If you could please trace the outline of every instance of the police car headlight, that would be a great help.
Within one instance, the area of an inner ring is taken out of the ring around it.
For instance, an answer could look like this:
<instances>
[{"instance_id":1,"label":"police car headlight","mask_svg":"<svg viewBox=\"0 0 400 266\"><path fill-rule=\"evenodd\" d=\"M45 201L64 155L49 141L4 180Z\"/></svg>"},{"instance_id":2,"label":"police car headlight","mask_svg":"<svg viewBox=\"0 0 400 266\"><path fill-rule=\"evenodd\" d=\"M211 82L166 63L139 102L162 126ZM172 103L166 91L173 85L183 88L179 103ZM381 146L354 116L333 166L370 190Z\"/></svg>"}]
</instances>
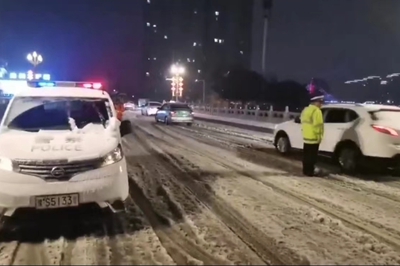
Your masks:
<instances>
[{"instance_id":1,"label":"police car headlight","mask_svg":"<svg viewBox=\"0 0 400 266\"><path fill-rule=\"evenodd\" d=\"M0 169L8 171L13 171L13 164L12 160L8 159L9 158L0 157Z\"/></svg>"},{"instance_id":2,"label":"police car headlight","mask_svg":"<svg viewBox=\"0 0 400 266\"><path fill-rule=\"evenodd\" d=\"M118 146L105 156L103 157L103 161L102 166L105 166L113 164L118 162L122 160L123 156L123 152L121 147L119 146Z\"/></svg>"}]
</instances>

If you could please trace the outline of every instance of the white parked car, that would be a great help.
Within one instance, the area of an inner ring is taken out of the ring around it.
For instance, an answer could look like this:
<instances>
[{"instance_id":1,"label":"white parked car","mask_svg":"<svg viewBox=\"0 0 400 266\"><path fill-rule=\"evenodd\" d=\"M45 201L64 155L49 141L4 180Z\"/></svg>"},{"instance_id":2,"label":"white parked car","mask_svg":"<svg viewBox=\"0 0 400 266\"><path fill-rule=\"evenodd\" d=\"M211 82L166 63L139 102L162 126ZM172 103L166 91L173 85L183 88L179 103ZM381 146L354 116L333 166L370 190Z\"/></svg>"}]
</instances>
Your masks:
<instances>
[{"instance_id":1,"label":"white parked car","mask_svg":"<svg viewBox=\"0 0 400 266\"><path fill-rule=\"evenodd\" d=\"M341 166L342 170L348 173L353 173L357 171L362 164L369 159L377 160L380 166L391 167L398 167L400 148L400 107L386 105L348 104L330 104L322 107L325 126L324 136L319 148L321 154L326 154L331 156ZM300 116L295 119L279 124L275 126L274 135L274 144L276 148L280 153L284 154L288 153L291 149L303 149L303 141L300 120Z\"/></svg>"},{"instance_id":2,"label":"white parked car","mask_svg":"<svg viewBox=\"0 0 400 266\"><path fill-rule=\"evenodd\" d=\"M142 115L151 116L155 115L157 112L159 107L161 107L162 103L153 101L149 101L142 109L141 111Z\"/></svg>"},{"instance_id":3,"label":"white parked car","mask_svg":"<svg viewBox=\"0 0 400 266\"><path fill-rule=\"evenodd\" d=\"M17 208L50 209L68 207L77 207L84 204L96 204L103 208L109 207L113 212L125 211L124 201L128 198L128 176L125 158L121 146L121 136L128 134L131 129L129 121L118 122L113 103L108 93L104 91L80 87L80 83L73 83L63 82L63 87L58 87L57 83L47 82L31 83L35 88L28 86L15 93L6 110L0 126L0 210L7 216L11 216ZM39 86L50 86L53 88L44 88Z\"/></svg>"}]
</instances>

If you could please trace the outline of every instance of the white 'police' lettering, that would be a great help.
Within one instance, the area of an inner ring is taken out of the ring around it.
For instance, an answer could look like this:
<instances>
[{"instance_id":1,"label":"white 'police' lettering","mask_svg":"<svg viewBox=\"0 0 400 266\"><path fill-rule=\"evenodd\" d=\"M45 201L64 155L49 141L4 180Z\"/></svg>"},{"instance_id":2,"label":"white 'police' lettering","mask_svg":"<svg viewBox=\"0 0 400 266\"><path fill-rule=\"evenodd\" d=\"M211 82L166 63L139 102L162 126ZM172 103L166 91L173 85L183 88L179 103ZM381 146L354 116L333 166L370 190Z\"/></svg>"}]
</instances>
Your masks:
<instances>
[{"instance_id":1,"label":"white 'police' lettering","mask_svg":"<svg viewBox=\"0 0 400 266\"><path fill-rule=\"evenodd\" d=\"M82 147L79 145L68 144L64 145L33 145L31 148L31 152L42 151L42 152L53 151L82 151Z\"/></svg>"}]
</instances>

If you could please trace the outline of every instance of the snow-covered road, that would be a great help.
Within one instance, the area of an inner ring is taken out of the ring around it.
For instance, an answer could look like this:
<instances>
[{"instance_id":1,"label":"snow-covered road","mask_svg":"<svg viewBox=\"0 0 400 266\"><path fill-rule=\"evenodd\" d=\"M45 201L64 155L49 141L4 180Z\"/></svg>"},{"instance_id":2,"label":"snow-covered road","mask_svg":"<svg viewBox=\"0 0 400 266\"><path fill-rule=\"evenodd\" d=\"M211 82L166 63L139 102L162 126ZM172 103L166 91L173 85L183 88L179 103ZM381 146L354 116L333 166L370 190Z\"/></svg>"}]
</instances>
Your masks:
<instances>
[{"instance_id":1,"label":"snow-covered road","mask_svg":"<svg viewBox=\"0 0 400 266\"><path fill-rule=\"evenodd\" d=\"M169 265L176 264L214 265L229 264L293 264L300 265L321 264L400 264L400 187L398 181L377 182L367 181L336 175L328 179L301 177L300 162L294 158L278 157L269 143L270 135L204 123L192 127L156 125L153 117L144 117L131 114L134 133L124 138L124 147L131 179L128 213L114 217L109 216L93 218L93 225L82 216L73 217L77 224L67 224L50 234L46 230L50 227L40 227L17 233L0 232L0 265L19 264L95 265L150 264ZM36 235L36 243L25 235ZM58 224L54 217L52 223Z\"/></svg>"}]
</instances>

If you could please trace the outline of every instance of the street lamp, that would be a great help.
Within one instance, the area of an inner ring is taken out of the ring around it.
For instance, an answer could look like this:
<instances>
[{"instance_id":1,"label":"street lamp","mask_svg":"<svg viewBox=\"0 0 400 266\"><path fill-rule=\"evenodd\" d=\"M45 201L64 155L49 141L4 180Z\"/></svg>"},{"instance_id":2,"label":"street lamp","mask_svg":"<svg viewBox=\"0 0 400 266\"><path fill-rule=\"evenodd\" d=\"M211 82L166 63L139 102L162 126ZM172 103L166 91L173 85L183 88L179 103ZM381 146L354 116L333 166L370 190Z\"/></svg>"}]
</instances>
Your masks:
<instances>
[{"instance_id":1,"label":"street lamp","mask_svg":"<svg viewBox=\"0 0 400 266\"><path fill-rule=\"evenodd\" d=\"M203 89L202 87L203 91L203 106L205 103L205 80L202 80L196 79L195 82L202 82L202 83Z\"/></svg>"},{"instance_id":2,"label":"street lamp","mask_svg":"<svg viewBox=\"0 0 400 266\"><path fill-rule=\"evenodd\" d=\"M171 68L171 74L176 75L181 75L185 73L185 71L184 67L180 66L175 64L176 65L172 65Z\"/></svg>"},{"instance_id":3,"label":"street lamp","mask_svg":"<svg viewBox=\"0 0 400 266\"><path fill-rule=\"evenodd\" d=\"M171 66L171 74L174 76L170 79L173 81L171 83L172 97L176 96L176 101L179 101L179 97L182 97L183 87L183 79L181 75L182 75L186 72L185 71L184 67L175 64Z\"/></svg>"},{"instance_id":4,"label":"street lamp","mask_svg":"<svg viewBox=\"0 0 400 266\"><path fill-rule=\"evenodd\" d=\"M42 55L38 54L35 50L33 53L29 53L27 56L27 60L34 66L34 69L36 69L37 65L41 64L43 62L43 58Z\"/></svg>"}]
</instances>

